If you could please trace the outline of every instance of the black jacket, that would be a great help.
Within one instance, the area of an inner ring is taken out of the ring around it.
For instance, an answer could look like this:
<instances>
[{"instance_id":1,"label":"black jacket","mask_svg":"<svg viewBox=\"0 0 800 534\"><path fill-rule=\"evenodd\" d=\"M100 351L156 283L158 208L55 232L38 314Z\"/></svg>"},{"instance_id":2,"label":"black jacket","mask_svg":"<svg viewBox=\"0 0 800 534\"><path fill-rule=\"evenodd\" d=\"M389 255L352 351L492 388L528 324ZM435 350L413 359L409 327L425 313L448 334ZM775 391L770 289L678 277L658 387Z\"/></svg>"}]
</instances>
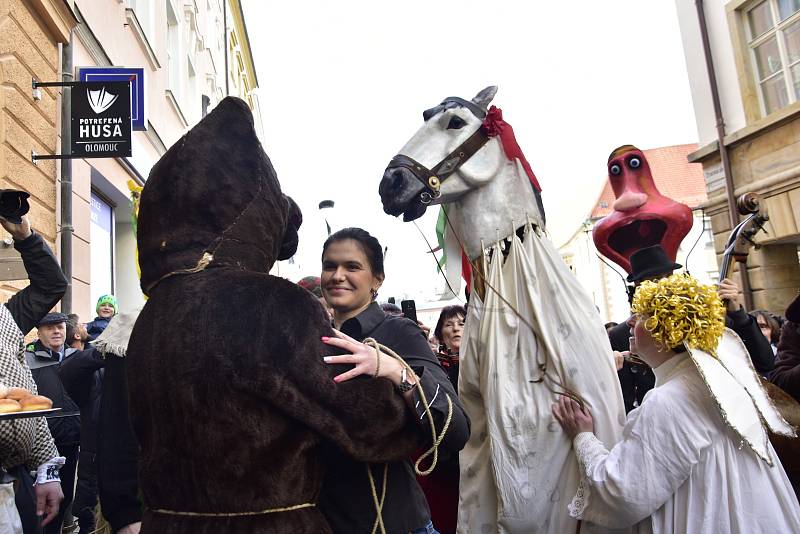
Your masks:
<instances>
[{"instance_id":1,"label":"black jacket","mask_svg":"<svg viewBox=\"0 0 800 534\"><path fill-rule=\"evenodd\" d=\"M44 347L40 340L26 346L25 357L40 395L44 395L52 400L54 408L62 408L61 412L47 418L48 425L57 447L78 445L80 441L80 428L79 409L77 403L69 396L59 376L60 361L59 354ZM63 359L69 358L76 350L65 346Z\"/></svg>"},{"instance_id":2,"label":"black jacket","mask_svg":"<svg viewBox=\"0 0 800 534\"><path fill-rule=\"evenodd\" d=\"M31 331L38 323L55 305L63 296L68 284L67 280L62 271L57 260L49 248L38 234L34 233L22 241L14 241L14 248L20 252L26 272L30 281L30 285L12 296L5 304L24 336Z\"/></svg>"},{"instance_id":3,"label":"black jacket","mask_svg":"<svg viewBox=\"0 0 800 534\"><path fill-rule=\"evenodd\" d=\"M62 383L67 393L79 407L81 428L80 433L80 447L83 452L97 453L97 426L101 402L101 392L105 361L99 352L93 346L85 350L79 350L64 358L59 368L59 375Z\"/></svg>"},{"instance_id":4,"label":"black jacket","mask_svg":"<svg viewBox=\"0 0 800 534\"><path fill-rule=\"evenodd\" d=\"M765 376L775 367L775 355L769 341L762 333L758 326L756 319L750 315L742 308L734 312L727 312L726 317L726 326L734 331L742 340L750 356L755 369L760 374Z\"/></svg>"},{"instance_id":5,"label":"black jacket","mask_svg":"<svg viewBox=\"0 0 800 534\"><path fill-rule=\"evenodd\" d=\"M142 517L142 503L138 497L139 493L137 478L137 445L131 426L128 409L128 388L125 370L126 358L107 354L105 361L97 436L98 441L97 458L99 499L103 515L111 525L114 532L130 524L141 521Z\"/></svg>"},{"instance_id":6,"label":"black jacket","mask_svg":"<svg viewBox=\"0 0 800 534\"><path fill-rule=\"evenodd\" d=\"M390 348L403 358L412 367L419 378L432 411L437 432L441 430L448 413L447 396L452 400L453 414L451 423L440 446L440 453L458 453L466 444L470 431L470 422L461 405L451 382L432 352L424 334L416 324L404 317L388 316L374 303L357 317L347 320L341 327L342 332L360 341L369 337ZM318 504L335 534L371 532L375 517L375 508L364 462L355 461L330 445L326 460L327 468ZM425 526L430 519L430 513L425 496L418 484L410 460L388 463L388 479L385 505L383 509L383 519L388 534L406 533ZM417 403L416 407L420 436L426 450L430 445L431 437L429 423L421 404ZM379 494L383 475L382 464L370 465Z\"/></svg>"},{"instance_id":7,"label":"black jacket","mask_svg":"<svg viewBox=\"0 0 800 534\"><path fill-rule=\"evenodd\" d=\"M110 319L96 317L94 320L86 325L87 332L89 335L88 341L92 341L96 339L105 329L108 326Z\"/></svg>"},{"instance_id":8,"label":"black jacket","mask_svg":"<svg viewBox=\"0 0 800 534\"><path fill-rule=\"evenodd\" d=\"M800 323L787 320L782 326L775 367L770 376L770 381L778 386L800 402Z\"/></svg>"}]
</instances>

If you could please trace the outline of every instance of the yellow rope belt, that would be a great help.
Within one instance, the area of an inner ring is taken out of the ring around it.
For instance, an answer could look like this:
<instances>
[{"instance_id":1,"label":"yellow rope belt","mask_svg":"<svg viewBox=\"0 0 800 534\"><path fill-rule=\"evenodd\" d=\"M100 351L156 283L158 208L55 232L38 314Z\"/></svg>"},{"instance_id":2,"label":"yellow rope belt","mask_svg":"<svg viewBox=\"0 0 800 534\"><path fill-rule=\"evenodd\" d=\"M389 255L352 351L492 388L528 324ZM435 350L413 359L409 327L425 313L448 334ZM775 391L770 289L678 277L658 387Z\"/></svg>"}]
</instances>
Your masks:
<instances>
[{"instance_id":1,"label":"yellow rope belt","mask_svg":"<svg viewBox=\"0 0 800 534\"><path fill-rule=\"evenodd\" d=\"M313 503L305 503L296 505L285 507L267 509L259 511L222 513L200 512L177 511L162 509L154 509L150 512L166 515L198 517L239 517L263 515L275 513L287 512L317 506Z\"/></svg>"}]
</instances>

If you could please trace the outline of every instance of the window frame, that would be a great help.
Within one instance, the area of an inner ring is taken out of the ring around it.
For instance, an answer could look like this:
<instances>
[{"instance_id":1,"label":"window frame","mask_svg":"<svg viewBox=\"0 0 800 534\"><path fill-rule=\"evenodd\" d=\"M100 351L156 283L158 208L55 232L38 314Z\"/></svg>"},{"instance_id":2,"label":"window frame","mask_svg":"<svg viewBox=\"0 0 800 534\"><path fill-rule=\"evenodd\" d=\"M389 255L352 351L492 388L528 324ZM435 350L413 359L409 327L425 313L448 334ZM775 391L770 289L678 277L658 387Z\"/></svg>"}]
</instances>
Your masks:
<instances>
[{"instance_id":1,"label":"window frame","mask_svg":"<svg viewBox=\"0 0 800 534\"><path fill-rule=\"evenodd\" d=\"M109 290L111 294L115 294L116 288L116 265L117 261L116 256L116 213L117 205L106 195L100 190L93 185L90 190L90 199L92 195L99 201L109 208L110 214L110 227L109 231L110 247L110 286ZM90 262L92 253L91 226L93 223L90 219L90 237L89 248ZM89 284L91 293L92 279L91 270ZM92 168L92 171L100 173ZM91 262L93 267L95 262ZM90 213L92 208L90 207Z\"/></svg>"},{"instance_id":2,"label":"window frame","mask_svg":"<svg viewBox=\"0 0 800 534\"><path fill-rule=\"evenodd\" d=\"M792 71L793 66L800 68L800 57L794 63L790 63L786 42L786 30L793 25L800 22L800 8L784 20L780 20L778 0L763 0L750 2L741 8L744 44L747 49L747 55L750 66L750 77L757 95L760 117L764 118L795 103L800 102L800 97L796 94ZM768 42L774 36L781 65L778 71L760 79L758 60L756 56L756 48ZM768 110L764 87L765 82L783 75L783 83L786 93L787 101L785 105ZM768 30L757 36L753 36L750 21L750 13L763 4L768 5L771 26ZM800 85L800 74L796 82Z\"/></svg>"}]
</instances>

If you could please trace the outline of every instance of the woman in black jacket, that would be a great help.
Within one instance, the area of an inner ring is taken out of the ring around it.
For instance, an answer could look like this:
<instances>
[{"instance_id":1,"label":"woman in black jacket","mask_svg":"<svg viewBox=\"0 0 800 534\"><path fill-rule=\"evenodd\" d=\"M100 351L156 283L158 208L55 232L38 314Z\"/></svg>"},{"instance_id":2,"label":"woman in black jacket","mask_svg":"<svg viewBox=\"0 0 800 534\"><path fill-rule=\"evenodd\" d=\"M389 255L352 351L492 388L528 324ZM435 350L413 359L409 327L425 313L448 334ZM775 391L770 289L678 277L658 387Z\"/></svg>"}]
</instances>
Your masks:
<instances>
[{"instance_id":1,"label":"woman in black jacket","mask_svg":"<svg viewBox=\"0 0 800 534\"><path fill-rule=\"evenodd\" d=\"M349 354L325 358L327 363L352 364L352 369L333 378L339 383L358 377L381 377L389 379L403 396L419 422L419 440L424 449L429 448L433 442L429 418L418 390L420 385L430 406L436 434L442 434L449 415L449 423L439 446L440 453L455 454L464 447L469 436L469 421L460 404L453 386L430 349L425 336L418 326L406 318L386 315L374 300L385 277L382 249L378 241L367 232L358 228L348 228L332 234L323 246L321 284L326 301L331 306L337 338L322 338L328 344L344 350ZM408 460L381 465L367 465L352 460L331 446L328 455L327 470L320 498L320 506L335 534L385 532L389 534L435 532L425 497L415 478L414 468ZM409 372L403 364L389 355L362 343L365 338L372 338L401 356L414 372ZM380 499L384 482L386 486L385 504L379 517L375 501Z\"/></svg>"}]
</instances>

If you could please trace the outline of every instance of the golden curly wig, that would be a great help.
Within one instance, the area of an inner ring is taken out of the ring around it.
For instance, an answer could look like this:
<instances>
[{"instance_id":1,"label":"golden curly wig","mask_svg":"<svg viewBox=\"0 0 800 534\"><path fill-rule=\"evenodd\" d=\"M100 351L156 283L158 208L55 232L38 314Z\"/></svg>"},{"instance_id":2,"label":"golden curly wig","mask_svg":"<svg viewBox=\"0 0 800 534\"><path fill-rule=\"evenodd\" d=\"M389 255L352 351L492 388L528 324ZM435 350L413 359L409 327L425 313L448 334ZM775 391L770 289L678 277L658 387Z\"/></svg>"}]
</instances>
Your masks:
<instances>
[{"instance_id":1,"label":"golden curly wig","mask_svg":"<svg viewBox=\"0 0 800 534\"><path fill-rule=\"evenodd\" d=\"M674 274L668 277L654 281L645 281L637 288L632 305L633 312L647 317L645 327L656 341L665 347L672 349L682 344L714 354L725 326L725 309L715 286L701 284L693 277L683 274Z\"/></svg>"}]
</instances>

